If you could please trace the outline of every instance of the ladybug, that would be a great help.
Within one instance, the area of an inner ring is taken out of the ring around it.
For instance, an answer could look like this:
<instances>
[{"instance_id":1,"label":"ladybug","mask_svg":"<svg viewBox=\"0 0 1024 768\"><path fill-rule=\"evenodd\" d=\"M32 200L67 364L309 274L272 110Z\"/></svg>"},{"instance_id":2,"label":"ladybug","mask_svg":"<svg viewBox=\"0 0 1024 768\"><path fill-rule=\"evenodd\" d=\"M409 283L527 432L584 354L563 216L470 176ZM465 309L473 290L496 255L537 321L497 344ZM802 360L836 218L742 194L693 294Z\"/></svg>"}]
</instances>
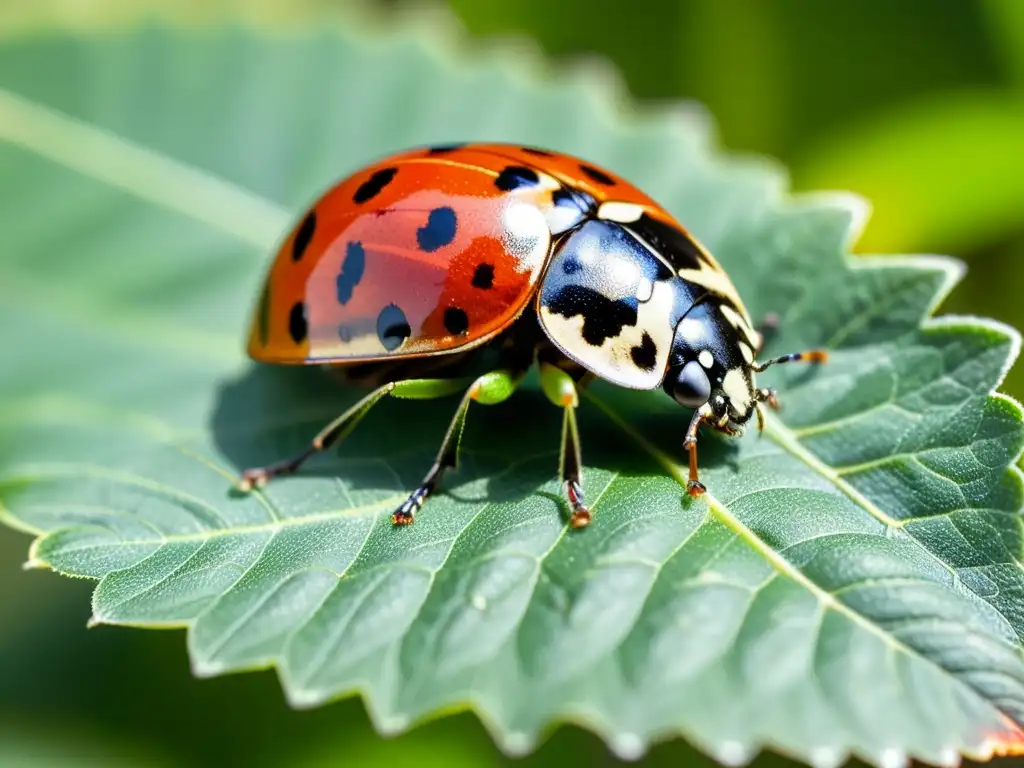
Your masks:
<instances>
[{"instance_id":1,"label":"ladybug","mask_svg":"<svg viewBox=\"0 0 1024 768\"><path fill-rule=\"evenodd\" d=\"M291 365L319 364L341 371L349 381L374 384L370 393L316 435L307 450L280 462L244 471L238 484L244 492L299 468L309 457L334 445L383 397L426 399L464 393L433 464L421 483L391 515L394 525L409 525L448 469L456 465L458 447L470 402L493 404L506 400L533 365L538 366L542 391L564 412L559 468L575 529L591 522L581 483L580 441L575 416L579 389L597 378L628 389L662 390L693 413L683 443L689 454L689 495L706 491L698 476L697 435L701 424L735 435L754 413L763 429L763 404L778 407L775 391L756 387L755 375L774 363L798 360L823 363L827 353L815 349L756 363L762 341L729 277L716 260L660 205L620 176L576 157L539 148L495 143L471 143L406 150L357 171L326 192L287 235L269 270L248 336L247 352L256 362ZM477 376L464 376L471 360L490 351L495 367Z\"/></svg>"}]
</instances>

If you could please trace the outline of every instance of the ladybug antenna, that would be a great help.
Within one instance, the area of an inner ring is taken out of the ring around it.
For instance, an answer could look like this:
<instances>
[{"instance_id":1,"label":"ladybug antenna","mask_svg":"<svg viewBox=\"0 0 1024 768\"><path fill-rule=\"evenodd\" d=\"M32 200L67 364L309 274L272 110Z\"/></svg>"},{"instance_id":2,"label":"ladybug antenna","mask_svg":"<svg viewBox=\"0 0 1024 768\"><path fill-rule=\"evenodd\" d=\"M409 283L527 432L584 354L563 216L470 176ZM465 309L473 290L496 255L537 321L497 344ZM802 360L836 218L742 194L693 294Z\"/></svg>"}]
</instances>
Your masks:
<instances>
[{"instance_id":1,"label":"ladybug antenna","mask_svg":"<svg viewBox=\"0 0 1024 768\"><path fill-rule=\"evenodd\" d=\"M827 362L828 358L828 353L824 350L809 350L801 352L792 353L771 359L763 363L758 364L756 363L751 366L755 372L762 372L769 367L776 364L797 361L804 361L816 364Z\"/></svg>"}]
</instances>

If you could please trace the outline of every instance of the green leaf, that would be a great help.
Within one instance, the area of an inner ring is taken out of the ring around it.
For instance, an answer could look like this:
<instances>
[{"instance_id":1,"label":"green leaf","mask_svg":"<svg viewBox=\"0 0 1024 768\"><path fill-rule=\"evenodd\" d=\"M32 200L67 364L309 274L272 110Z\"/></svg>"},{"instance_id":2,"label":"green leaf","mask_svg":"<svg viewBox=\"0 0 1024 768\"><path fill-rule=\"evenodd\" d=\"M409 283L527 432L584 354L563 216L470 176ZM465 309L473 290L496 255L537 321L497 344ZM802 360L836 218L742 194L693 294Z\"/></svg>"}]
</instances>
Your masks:
<instances>
[{"instance_id":1,"label":"green leaf","mask_svg":"<svg viewBox=\"0 0 1024 768\"><path fill-rule=\"evenodd\" d=\"M653 741L681 734L725 763L739 763L767 746L825 767L851 753L888 768L911 756L944 764L1021 748L1024 698L1021 476L1012 465L1024 438L1020 407L993 392L1018 350L1015 331L977 318L926 319L960 272L955 262L937 258L848 261L845 253L863 218L861 204L841 196L785 201L776 168L715 156L702 115L676 110L637 117L612 108L617 85L594 71L539 78L537 61L495 53L454 61L410 27L382 37L331 28L282 35L254 28L196 32L151 27L99 37L40 36L0 43L1 339L7 352L0 408L0 497L6 522L34 535L29 564L99 581L93 600L94 623L188 628L189 655L198 676L275 666L290 703L306 708L360 691L380 732L395 733L437 713L472 706L508 753L528 752L555 722L573 721L601 733L619 756L637 756ZM483 138L534 143L574 152L632 177L687 223L727 266L754 313L781 312L783 324L768 353L827 344L834 360L820 370L777 369L762 378L779 389L785 408L760 437L701 438L701 465L710 496L693 503L682 492L681 440L689 415L661 395L596 386L579 409L587 489L596 516L590 529L568 533L555 471L560 418L532 385L504 405L472 408L467 425L464 462L408 530L393 530L387 515L428 466L455 403L384 402L342 446L301 473L244 498L229 491L238 469L297 449L355 397L317 371L253 367L241 355L245 326L273 246L318 191L371 158L413 144ZM431 40L458 45L435 28Z\"/></svg>"}]
</instances>

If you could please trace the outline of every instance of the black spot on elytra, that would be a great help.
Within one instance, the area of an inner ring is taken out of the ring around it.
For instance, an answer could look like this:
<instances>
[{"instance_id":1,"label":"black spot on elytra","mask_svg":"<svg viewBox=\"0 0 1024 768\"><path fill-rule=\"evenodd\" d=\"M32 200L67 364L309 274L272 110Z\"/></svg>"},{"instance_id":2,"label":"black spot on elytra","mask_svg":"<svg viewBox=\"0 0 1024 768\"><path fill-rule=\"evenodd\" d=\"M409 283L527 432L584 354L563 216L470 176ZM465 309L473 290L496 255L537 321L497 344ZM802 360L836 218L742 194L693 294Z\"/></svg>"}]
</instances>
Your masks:
<instances>
[{"instance_id":1,"label":"black spot on elytra","mask_svg":"<svg viewBox=\"0 0 1024 768\"><path fill-rule=\"evenodd\" d=\"M641 344L631 347L631 358L636 366L646 371L652 371L657 361L657 348L651 336L645 331L642 335Z\"/></svg>"},{"instance_id":2,"label":"black spot on elytra","mask_svg":"<svg viewBox=\"0 0 1024 768\"><path fill-rule=\"evenodd\" d=\"M353 197L353 201L358 204L364 203L376 196L392 181L397 173L397 168L391 167L377 171L366 181L358 188Z\"/></svg>"},{"instance_id":3,"label":"black spot on elytra","mask_svg":"<svg viewBox=\"0 0 1024 768\"><path fill-rule=\"evenodd\" d=\"M495 184L500 190L507 191L511 191L521 187L526 187L533 186L539 183L539 178L537 173L532 169L522 166L508 166L502 170L495 180Z\"/></svg>"},{"instance_id":4,"label":"black spot on elytra","mask_svg":"<svg viewBox=\"0 0 1024 768\"><path fill-rule=\"evenodd\" d=\"M451 243L455 236L457 227L457 215L452 207L441 207L431 210L426 224L417 230L417 242L420 249L424 251L431 252Z\"/></svg>"},{"instance_id":5,"label":"black spot on elytra","mask_svg":"<svg viewBox=\"0 0 1024 768\"><path fill-rule=\"evenodd\" d=\"M577 315L582 315L584 319L582 334L585 341L592 346L599 347L609 338L619 336L625 326L635 326L638 319L637 300L612 300L595 290L577 285L567 285L560 289L557 296L545 306L551 311L567 318Z\"/></svg>"},{"instance_id":6,"label":"black spot on elytra","mask_svg":"<svg viewBox=\"0 0 1024 768\"><path fill-rule=\"evenodd\" d=\"M446 309L444 316L444 324L447 331L453 335L461 335L467 332L469 327L469 320L466 312L460 308L453 307Z\"/></svg>"},{"instance_id":7,"label":"black spot on elytra","mask_svg":"<svg viewBox=\"0 0 1024 768\"><path fill-rule=\"evenodd\" d=\"M307 338L308 328L305 304L302 302L297 302L292 308L289 314L289 333L295 344L301 344Z\"/></svg>"},{"instance_id":8,"label":"black spot on elytra","mask_svg":"<svg viewBox=\"0 0 1024 768\"><path fill-rule=\"evenodd\" d=\"M303 256L311 241L316 229L317 223L316 212L311 210L304 219L297 231L293 240L292 253L292 258L294 262L298 262Z\"/></svg>"},{"instance_id":9,"label":"black spot on elytra","mask_svg":"<svg viewBox=\"0 0 1024 768\"><path fill-rule=\"evenodd\" d=\"M453 143L451 144L433 146L429 148L428 153L432 155L443 154L455 151L464 147L466 143Z\"/></svg>"},{"instance_id":10,"label":"black spot on elytra","mask_svg":"<svg viewBox=\"0 0 1024 768\"><path fill-rule=\"evenodd\" d=\"M404 313L397 305L389 304L382 309L377 318L377 333L379 339L386 350L391 351L397 349L411 334L411 329Z\"/></svg>"},{"instance_id":11,"label":"black spot on elytra","mask_svg":"<svg viewBox=\"0 0 1024 768\"><path fill-rule=\"evenodd\" d=\"M553 152L540 148L527 146L523 146L519 148L524 152L533 155L543 157L548 157L555 156Z\"/></svg>"},{"instance_id":12,"label":"black spot on elytra","mask_svg":"<svg viewBox=\"0 0 1024 768\"><path fill-rule=\"evenodd\" d=\"M473 287L486 290L493 286L494 276L494 266L487 263L481 263L476 268L473 275L471 283Z\"/></svg>"},{"instance_id":13,"label":"black spot on elytra","mask_svg":"<svg viewBox=\"0 0 1024 768\"><path fill-rule=\"evenodd\" d=\"M351 299L354 289L363 277L365 266L365 251L361 242L353 241L346 246L346 255L342 265L341 270L336 279L337 301L343 305Z\"/></svg>"},{"instance_id":14,"label":"black spot on elytra","mask_svg":"<svg viewBox=\"0 0 1024 768\"><path fill-rule=\"evenodd\" d=\"M585 164L580 164L579 167L582 172L593 181L606 186L614 186L616 183L615 179L605 172L592 166Z\"/></svg>"}]
</instances>

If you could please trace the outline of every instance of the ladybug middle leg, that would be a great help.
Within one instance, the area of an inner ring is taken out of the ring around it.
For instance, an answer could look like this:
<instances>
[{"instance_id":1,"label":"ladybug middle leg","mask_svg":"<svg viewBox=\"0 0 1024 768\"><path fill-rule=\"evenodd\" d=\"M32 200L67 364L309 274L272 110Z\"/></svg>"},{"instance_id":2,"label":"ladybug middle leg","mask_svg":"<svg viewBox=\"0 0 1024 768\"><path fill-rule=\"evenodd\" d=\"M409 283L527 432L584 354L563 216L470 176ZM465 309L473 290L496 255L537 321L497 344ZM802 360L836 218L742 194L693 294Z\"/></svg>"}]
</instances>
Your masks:
<instances>
[{"instance_id":1,"label":"ladybug middle leg","mask_svg":"<svg viewBox=\"0 0 1024 768\"><path fill-rule=\"evenodd\" d=\"M469 406L473 401L485 404L497 404L504 401L513 394L525 373L518 373L507 370L498 370L480 376L467 389L449 426L434 463L421 483L395 511L391 516L394 525L407 525L413 523L415 513L421 508L429 495L433 492L447 469L453 469L457 466L458 450Z\"/></svg>"},{"instance_id":2,"label":"ladybug middle leg","mask_svg":"<svg viewBox=\"0 0 1024 768\"><path fill-rule=\"evenodd\" d=\"M591 523L591 513L584 503L584 497L581 481L582 466L579 434L575 414L579 401L576 385L571 377L564 371L556 366L546 362L539 362L541 388L550 401L563 409L563 424L559 463L560 478L565 484L565 491L571 510L569 525L573 528L581 528Z\"/></svg>"}]
</instances>

